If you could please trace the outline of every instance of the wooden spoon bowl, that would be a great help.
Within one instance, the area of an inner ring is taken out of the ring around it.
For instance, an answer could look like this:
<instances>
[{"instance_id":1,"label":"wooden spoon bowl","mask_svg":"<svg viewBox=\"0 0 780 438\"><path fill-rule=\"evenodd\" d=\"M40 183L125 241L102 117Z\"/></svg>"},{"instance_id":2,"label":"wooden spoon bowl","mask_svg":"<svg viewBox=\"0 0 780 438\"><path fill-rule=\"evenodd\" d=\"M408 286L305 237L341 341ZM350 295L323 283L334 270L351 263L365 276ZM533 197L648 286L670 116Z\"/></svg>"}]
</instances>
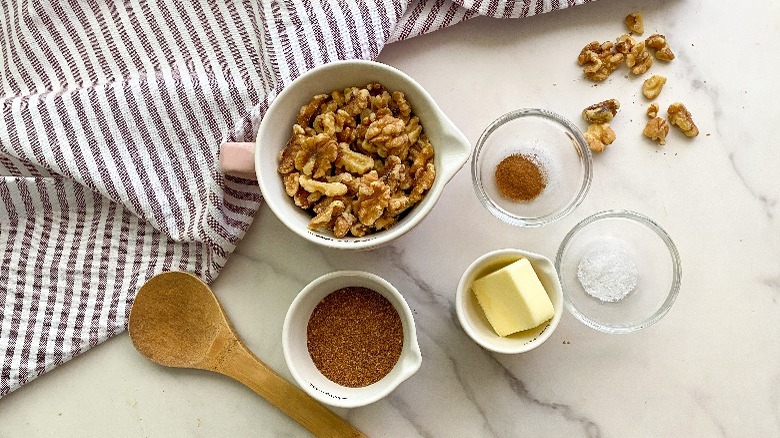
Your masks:
<instances>
[{"instance_id":1,"label":"wooden spoon bowl","mask_svg":"<svg viewBox=\"0 0 780 438\"><path fill-rule=\"evenodd\" d=\"M140 288L129 316L129 332L133 345L142 355L161 365L172 367L202 369L216 372L232 378L244 384L317 436L328 437L360 437L364 435L297 387L277 374L255 356L237 336L218 301L208 286L195 276L184 272L166 272L152 278Z\"/></svg>"}]
</instances>

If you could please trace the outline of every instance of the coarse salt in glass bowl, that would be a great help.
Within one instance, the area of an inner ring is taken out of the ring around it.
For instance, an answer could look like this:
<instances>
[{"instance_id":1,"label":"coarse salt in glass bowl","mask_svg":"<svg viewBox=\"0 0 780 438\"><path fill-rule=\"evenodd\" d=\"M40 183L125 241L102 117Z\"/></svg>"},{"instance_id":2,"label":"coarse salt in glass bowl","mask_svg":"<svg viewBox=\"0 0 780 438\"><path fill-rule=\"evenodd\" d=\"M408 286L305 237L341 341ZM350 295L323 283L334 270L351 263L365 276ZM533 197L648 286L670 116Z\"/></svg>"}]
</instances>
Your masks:
<instances>
[{"instance_id":1,"label":"coarse salt in glass bowl","mask_svg":"<svg viewBox=\"0 0 780 438\"><path fill-rule=\"evenodd\" d=\"M571 121L549 110L528 108L516 110L503 115L489 125L478 140L471 165L473 184L477 197L489 212L499 219L513 225L527 227L536 227L548 224L564 217L573 211L583 200L590 186L592 177L592 159L590 150L582 133ZM496 178L496 168L505 158L517 154L531 158L545 176L546 186L536 198L525 201L516 201L501 195Z\"/></svg>"},{"instance_id":2,"label":"coarse salt in glass bowl","mask_svg":"<svg viewBox=\"0 0 780 438\"><path fill-rule=\"evenodd\" d=\"M642 214L628 210L609 210L594 214L582 220L563 239L556 256L555 265L563 291L566 308L578 319L589 327L606 333L623 334L646 328L662 319L671 308L679 292L682 273L680 257L675 244L666 232L652 219Z\"/></svg>"}]
</instances>

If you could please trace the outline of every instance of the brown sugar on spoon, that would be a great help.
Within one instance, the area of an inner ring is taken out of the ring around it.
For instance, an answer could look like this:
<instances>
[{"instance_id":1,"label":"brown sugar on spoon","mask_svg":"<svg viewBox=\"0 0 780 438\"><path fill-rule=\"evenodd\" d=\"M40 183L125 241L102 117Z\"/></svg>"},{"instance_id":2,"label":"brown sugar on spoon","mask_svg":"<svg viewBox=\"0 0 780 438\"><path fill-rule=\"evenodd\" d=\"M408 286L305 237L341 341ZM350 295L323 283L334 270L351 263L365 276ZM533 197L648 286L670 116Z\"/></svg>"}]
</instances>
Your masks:
<instances>
[{"instance_id":1,"label":"brown sugar on spoon","mask_svg":"<svg viewBox=\"0 0 780 438\"><path fill-rule=\"evenodd\" d=\"M496 184L500 194L504 197L513 201L529 201L534 199L540 195L547 185L547 177L535 158L524 154L516 153L506 157L496 166L495 175Z\"/></svg>"}]
</instances>

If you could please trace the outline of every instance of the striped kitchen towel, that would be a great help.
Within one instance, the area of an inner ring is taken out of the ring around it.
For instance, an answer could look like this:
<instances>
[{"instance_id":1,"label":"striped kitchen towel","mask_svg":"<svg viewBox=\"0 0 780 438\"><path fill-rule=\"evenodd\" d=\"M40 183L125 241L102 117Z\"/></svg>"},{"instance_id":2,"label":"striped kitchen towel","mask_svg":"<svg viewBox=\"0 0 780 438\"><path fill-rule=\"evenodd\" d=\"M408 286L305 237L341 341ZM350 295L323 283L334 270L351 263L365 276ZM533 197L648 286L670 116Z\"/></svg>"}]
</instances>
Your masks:
<instances>
[{"instance_id":1,"label":"striped kitchen towel","mask_svg":"<svg viewBox=\"0 0 780 438\"><path fill-rule=\"evenodd\" d=\"M2 0L0 8L0 238L0 398L38 376L124 330L137 288L154 273L174 269L194 272L206 281L213 281L248 228L262 201L256 183L222 175L215 164L221 141L250 141L266 108L282 87L310 68L337 59L374 59L387 43L426 33L478 15L509 18L523 17L583 3L589 0L355 0Z\"/></svg>"}]
</instances>

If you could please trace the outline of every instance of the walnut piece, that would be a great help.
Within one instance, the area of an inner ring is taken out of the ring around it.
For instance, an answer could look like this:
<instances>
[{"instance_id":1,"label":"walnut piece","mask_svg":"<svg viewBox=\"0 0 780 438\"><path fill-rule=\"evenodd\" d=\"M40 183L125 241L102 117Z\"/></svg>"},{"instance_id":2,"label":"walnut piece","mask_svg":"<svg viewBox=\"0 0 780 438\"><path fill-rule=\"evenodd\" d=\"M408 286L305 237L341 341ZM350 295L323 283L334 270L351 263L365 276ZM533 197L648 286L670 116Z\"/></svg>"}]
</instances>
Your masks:
<instances>
[{"instance_id":1,"label":"walnut piece","mask_svg":"<svg viewBox=\"0 0 780 438\"><path fill-rule=\"evenodd\" d=\"M335 164L342 167L349 172L361 175L366 173L374 167L374 159L367 155L352 150L348 143L343 142L339 144L339 152Z\"/></svg>"},{"instance_id":2,"label":"walnut piece","mask_svg":"<svg viewBox=\"0 0 780 438\"><path fill-rule=\"evenodd\" d=\"M648 48L655 50L655 57L660 60L667 61L671 61L676 57L669 47L665 36L658 34L653 34L646 39L645 43Z\"/></svg>"},{"instance_id":3,"label":"walnut piece","mask_svg":"<svg viewBox=\"0 0 780 438\"><path fill-rule=\"evenodd\" d=\"M651 103L648 108L646 112L647 116L652 119L653 118L657 117L658 112L659 108L658 104L654 103Z\"/></svg>"},{"instance_id":4,"label":"walnut piece","mask_svg":"<svg viewBox=\"0 0 780 438\"><path fill-rule=\"evenodd\" d=\"M300 150L295 157L295 168L305 175L320 178L330 173L332 166L338 155L338 147L335 140L324 133L320 133L310 137L306 137L300 144Z\"/></svg>"},{"instance_id":5,"label":"walnut piece","mask_svg":"<svg viewBox=\"0 0 780 438\"><path fill-rule=\"evenodd\" d=\"M297 206L311 212L310 229L320 231L330 230L337 239L350 235L360 237L375 231L389 228L399 221L407 211L422 200L435 181L434 150L420 122L401 91L390 92L380 83L371 83L363 87L349 87L326 94L318 94L300 109L289 140L279 154L277 171L281 176L285 192Z\"/></svg>"},{"instance_id":6,"label":"walnut piece","mask_svg":"<svg viewBox=\"0 0 780 438\"><path fill-rule=\"evenodd\" d=\"M649 51L647 50L645 42L639 42L631 47L630 51L626 56L626 65L629 67L632 74L637 75L644 73L653 65L653 58Z\"/></svg>"},{"instance_id":7,"label":"walnut piece","mask_svg":"<svg viewBox=\"0 0 780 438\"><path fill-rule=\"evenodd\" d=\"M371 123L366 132L363 144L364 149L371 151L375 151L382 157L386 157L389 155L397 155L406 154L406 149L410 146L409 138L406 132L406 125L402 120L391 115L386 115L381 118Z\"/></svg>"},{"instance_id":8,"label":"walnut piece","mask_svg":"<svg viewBox=\"0 0 780 438\"><path fill-rule=\"evenodd\" d=\"M680 102L675 102L669 106L667 110L669 121L672 124L676 126L688 137L694 137L699 134L699 130L693 121L690 113L685 106L685 105Z\"/></svg>"},{"instance_id":9,"label":"walnut piece","mask_svg":"<svg viewBox=\"0 0 780 438\"><path fill-rule=\"evenodd\" d=\"M613 72L622 65L623 60L625 56L617 51L614 43L608 41L603 43L593 41L584 47L577 58L579 65L583 66L583 73L586 78L596 81L603 81Z\"/></svg>"},{"instance_id":10,"label":"walnut piece","mask_svg":"<svg viewBox=\"0 0 780 438\"><path fill-rule=\"evenodd\" d=\"M384 181L380 180L376 171L371 171L362 177L358 197L353 203L353 210L356 210L358 218L362 224L370 227L380 218L389 204L391 196L391 189Z\"/></svg>"},{"instance_id":11,"label":"walnut piece","mask_svg":"<svg viewBox=\"0 0 780 438\"><path fill-rule=\"evenodd\" d=\"M649 99L654 99L661 93L662 89L665 84L667 80L664 76L654 75L644 81L642 87L642 91L645 97Z\"/></svg>"},{"instance_id":12,"label":"walnut piece","mask_svg":"<svg viewBox=\"0 0 780 438\"><path fill-rule=\"evenodd\" d=\"M643 131L643 135L644 135L650 139L657 141L659 145L665 145L665 139L669 131L669 126L667 122L664 118L656 116L652 119L648 121Z\"/></svg>"},{"instance_id":13,"label":"walnut piece","mask_svg":"<svg viewBox=\"0 0 780 438\"><path fill-rule=\"evenodd\" d=\"M338 182L325 182L313 179L305 175L301 175L298 180L301 188L311 193L318 192L330 197L343 195L347 193L347 187L345 184Z\"/></svg>"},{"instance_id":14,"label":"walnut piece","mask_svg":"<svg viewBox=\"0 0 780 438\"><path fill-rule=\"evenodd\" d=\"M605 123L610 121L616 114L621 105L617 99L609 99L586 107L582 112L583 118L590 123Z\"/></svg>"},{"instance_id":15,"label":"walnut piece","mask_svg":"<svg viewBox=\"0 0 780 438\"><path fill-rule=\"evenodd\" d=\"M632 32L636 34L640 34L640 35L644 32L643 19L641 12L636 12L630 14L625 17L625 23L628 29Z\"/></svg>"},{"instance_id":16,"label":"walnut piece","mask_svg":"<svg viewBox=\"0 0 780 438\"><path fill-rule=\"evenodd\" d=\"M614 131L608 123L591 123L584 134L585 139L588 143L590 149L595 152L603 152L608 144L612 144L616 138L616 135Z\"/></svg>"},{"instance_id":17,"label":"walnut piece","mask_svg":"<svg viewBox=\"0 0 780 438\"><path fill-rule=\"evenodd\" d=\"M309 229L316 230L322 228L330 228L337 218L343 214L346 210L346 206L342 200L330 197L328 197L316 204L313 209L316 214L311 220L308 225Z\"/></svg>"},{"instance_id":18,"label":"walnut piece","mask_svg":"<svg viewBox=\"0 0 780 438\"><path fill-rule=\"evenodd\" d=\"M615 46L616 51L622 54L627 55L630 51L637 43L629 34L624 34L617 38Z\"/></svg>"}]
</instances>

